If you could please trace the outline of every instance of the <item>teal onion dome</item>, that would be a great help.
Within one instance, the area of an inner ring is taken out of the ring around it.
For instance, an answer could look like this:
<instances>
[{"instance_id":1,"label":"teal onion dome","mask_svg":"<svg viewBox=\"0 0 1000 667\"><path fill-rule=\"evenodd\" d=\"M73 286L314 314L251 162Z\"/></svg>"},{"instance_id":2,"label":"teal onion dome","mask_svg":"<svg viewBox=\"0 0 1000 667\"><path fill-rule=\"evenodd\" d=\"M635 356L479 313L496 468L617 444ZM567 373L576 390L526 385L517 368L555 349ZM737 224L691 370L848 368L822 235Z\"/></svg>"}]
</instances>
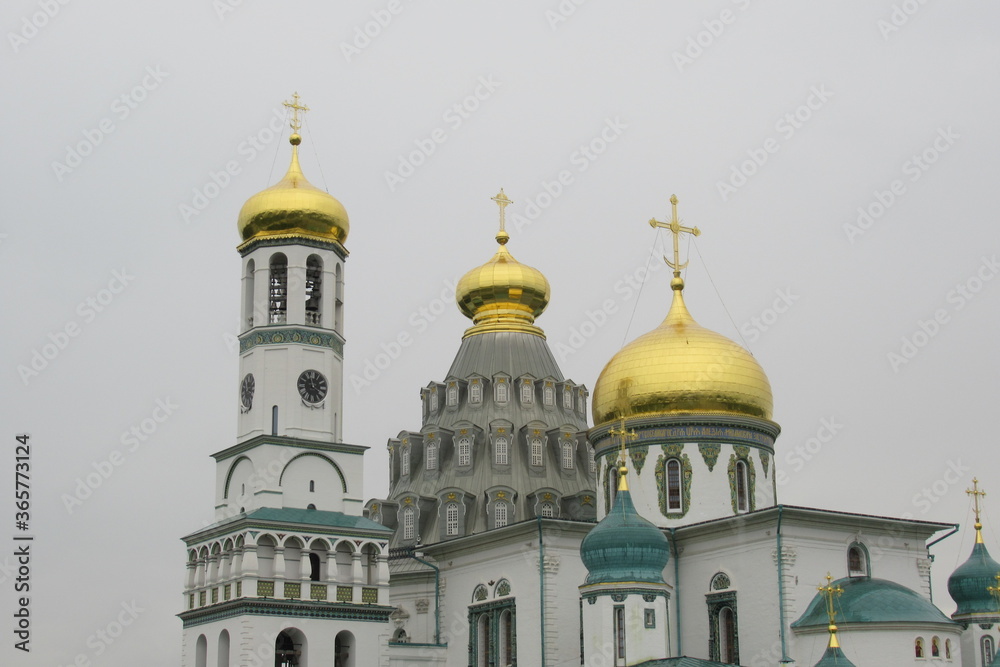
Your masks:
<instances>
[{"instance_id":1,"label":"teal onion dome","mask_svg":"<svg viewBox=\"0 0 1000 667\"><path fill-rule=\"evenodd\" d=\"M948 580L948 591L957 606L954 616L977 613L998 614L997 604L987 587L1000 585L996 578L1000 571L1000 564L991 558L984 544L977 541L969 559L955 570Z\"/></svg>"},{"instance_id":2,"label":"teal onion dome","mask_svg":"<svg viewBox=\"0 0 1000 667\"><path fill-rule=\"evenodd\" d=\"M856 667L844 654L839 647L828 647L821 660L814 667Z\"/></svg>"},{"instance_id":3,"label":"teal onion dome","mask_svg":"<svg viewBox=\"0 0 1000 667\"><path fill-rule=\"evenodd\" d=\"M620 490L609 514L596 525L584 539L580 547L581 559L589 571L586 584L621 582L665 583L661 573L669 560L669 545L666 538L658 528L637 513L628 490Z\"/></svg>"}]
</instances>

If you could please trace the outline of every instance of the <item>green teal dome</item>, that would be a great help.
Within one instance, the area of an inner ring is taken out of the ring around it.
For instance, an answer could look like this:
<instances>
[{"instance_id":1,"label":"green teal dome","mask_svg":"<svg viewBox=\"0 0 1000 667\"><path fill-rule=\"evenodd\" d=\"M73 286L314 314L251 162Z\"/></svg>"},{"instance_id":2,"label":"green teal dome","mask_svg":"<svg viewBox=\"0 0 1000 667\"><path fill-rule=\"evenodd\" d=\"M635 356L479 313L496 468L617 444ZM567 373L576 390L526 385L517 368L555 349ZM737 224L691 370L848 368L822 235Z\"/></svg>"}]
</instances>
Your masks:
<instances>
[{"instance_id":1,"label":"green teal dome","mask_svg":"<svg viewBox=\"0 0 1000 667\"><path fill-rule=\"evenodd\" d=\"M837 625L855 623L932 623L956 625L926 598L912 590L892 581L867 577L850 577L840 579L830 584L842 588L843 592L836 600L837 616L835 620ZM829 623L824 596L817 594L801 618L792 623L792 628L827 627Z\"/></svg>"},{"instance_id":2,"label":"green teal dome","mask_svg":"<svg viewBox=\"0 0 1000 667\"><path fill-rule=\"evenodd\" d=\"M636 512L628 490L620 490L609 514L596 525L584 539L580 548L581 557L589 573L585 584L621 582L665 583L661 574L669 559L669 546L666 538L659 529Z\"/></svg>"},{"instance_id":3,"label":"green teal dome","mask_svg":"<svg viewBox=\"0 0 1000 667\"><path fill-rule=\"evenodd\" d=\"M984 544L977 542L974 546L970 558L953 572L948 581L948 591L957 605L955 616L978 613L998 614L996 601L986 587L999 585L996 577L1000 572L1000 564L991 558Z\"/></svg>"},{"instance_id":4,"label":"green teal dome","mask_svg":"<svg viewBox=\"0 0 1000 667\"><path fill-rule=\"evenodd\" d=\"M849 661L839 647L828 647L821 660L814 667L857 667L850 660Z\"/></svg>"}]
</instances>

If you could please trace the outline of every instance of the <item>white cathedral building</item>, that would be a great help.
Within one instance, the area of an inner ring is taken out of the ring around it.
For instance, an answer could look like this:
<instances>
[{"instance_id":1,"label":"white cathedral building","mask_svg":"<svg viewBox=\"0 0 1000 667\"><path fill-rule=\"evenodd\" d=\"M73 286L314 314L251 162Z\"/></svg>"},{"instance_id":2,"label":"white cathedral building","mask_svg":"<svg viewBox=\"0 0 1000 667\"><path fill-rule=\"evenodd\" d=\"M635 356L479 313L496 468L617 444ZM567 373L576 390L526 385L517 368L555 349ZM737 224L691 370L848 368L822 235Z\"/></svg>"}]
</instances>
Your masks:
<instances>
[{"instance_id":1,"label":"white cathedral building","mask_svg":"<svg viewBox=\"0 0 1000 667\"><path fill-rule=\"evenodd\" d=\"M1000 667L1000 565L989 556L981 535L978 486L973 484L977 541L969 560L951 575L948 589L958 608L950 619L931 602L931 546L956 525L785 505L776 499L775 454L780 428L772 419L772 393L765 372L745 348L698 325L685 304L677 235L700 232L680 225L675 197L670 222L650 221L674 234L672 303L661 326L624 346L609 361L590 391L563 375L537 323L551 296L544 274L513 259L504 227L505 193L492 198L501 208L495 255L463 277L456 289L457 306L473 323L464 333L454 332L458 350L449 369L426 369L431 380L421 390L422 422L389 438L390 478L387 498L366 500L361 485L365 447L343 443L344 277L349 218L339 201L308 183L297 161L300 104L296 95L292 108L291 165L279 183L249 198L239 214L242 285L238 433L233 445L216 453L215 523L185 536L187 563L181 610L184 667L432 667L806 665Z\"/></svg>"}]
</instances>

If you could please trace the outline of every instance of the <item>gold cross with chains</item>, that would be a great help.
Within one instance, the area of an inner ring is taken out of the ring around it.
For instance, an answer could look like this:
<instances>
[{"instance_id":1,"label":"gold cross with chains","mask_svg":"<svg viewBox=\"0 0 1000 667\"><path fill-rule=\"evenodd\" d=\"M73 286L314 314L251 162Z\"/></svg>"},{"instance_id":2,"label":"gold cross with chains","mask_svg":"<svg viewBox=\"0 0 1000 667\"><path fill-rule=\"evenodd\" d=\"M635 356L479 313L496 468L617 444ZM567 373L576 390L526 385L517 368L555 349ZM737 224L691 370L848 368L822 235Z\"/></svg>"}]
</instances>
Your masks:
<instances>
[{"instance_id":1,"label":"gold cross with chains","mask_svg":"<svg viewBox=\"0 0 1000 667\"><path fill-rule=\"evenodd\" d=\"M654 218L650 219L649 223L651 227L668 229L672 234L673 244L673 263L664 255L664 262L674 270L674 277L680 277L680 271L688 265L688 262L681 264L679 257L679 237L681 233L689 233L696 237L701 234L700 230L696 227L686 227L682 226L677 211L678 198L673 194L670 199L672 206L672 219L668 222L663 222L659 221Z\"/></svg>"},{"instance_id":2,"label":"gold cross with chains","mask_svg":"<svg viewBox=\"0 0 1000 667\"><path fill-rule=\"evenodd\" d=\"M981 517L980 498L986 495L985 491L979 490L978 485L978 478L973 478L973 488L965 490L968 495L972 496L974 504L975 523L974 527L976 531L976 543L983 543L981 532L982 526L980 518Z\"/></svg>"},{"instance_id":3,"label":"gold cross with chains","mask_svg":"<svg viewBox=\"0 0 1000 667\"><path fill-rule=\"evenodd\" d=\"M505 230L505 207L513 202L505 194L503 188L501 188L500 192L495 196L490 199L498 204L500 212L500 229L496 238L500 244L505 244L509 240L509 236Z\"/></svg>"},{"instance_id":4,"label":"gold cross with chains","mask_svg":"<svg viewBox=\"0 0 1000 667\"><path fill-rule=\"evenodd\" d=\"M626 429L625 417L622 417L620 421L620 428L611 427L609 434L612 438L612 442L616 437L620 437L621 465L625 466L626 456L626 449L628 441L637 439L638 435L634 429L630 431Z\"/></svg>"},{"instance_id":5,"label":"gold cross with chains","mask_svg":"<svg viewBox=\"0 0 1000 667\"><path fill-rule=\"evenodd\" d=\"M300 98L299 94L295 91L292 102L284 101L282 105L292 110L292 117L290 122L290 126L293 132L297 133L301 127L301 121L299 117L299 111L307 112L310 110L309 107L299 104Z\"/></svg>"},{"instance_id":6,"label":"gold cross with chains","mask_svg":"<svg viewBox=\"0 0 1000 667\"><path fill-rule=\"evenodd\" d=\"M839 647L836 635L837 628L835 622L836 611L834 607L834 599L842 594L843 590L839 585L835 586L832 585L832 577L829 572L826 577L827 585L818 587L818 590L825 600L829 622L829 629L831 636L829 645L835 648Z\"/></svg>"}]
</instances>

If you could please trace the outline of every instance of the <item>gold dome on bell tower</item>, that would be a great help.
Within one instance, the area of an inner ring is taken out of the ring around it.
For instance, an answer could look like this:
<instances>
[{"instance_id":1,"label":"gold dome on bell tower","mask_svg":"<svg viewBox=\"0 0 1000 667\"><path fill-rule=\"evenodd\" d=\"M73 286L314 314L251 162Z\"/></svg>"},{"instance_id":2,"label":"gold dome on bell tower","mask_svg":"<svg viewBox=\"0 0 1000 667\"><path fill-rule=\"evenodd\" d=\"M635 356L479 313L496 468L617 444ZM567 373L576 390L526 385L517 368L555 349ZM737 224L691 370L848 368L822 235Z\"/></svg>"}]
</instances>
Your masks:
<instances>
[{"instance_id":1,"label":"gold dome on bell tower","mask_svg":"<svg viewBox=\"0 0 1000 667\"><path fill-rule=\"evenodd\" d=\"M671 285L673 300L667 316L659 326L623 347L604 367L594 388L592 409L595 426L619 420L624 417L658 416L691 413L723 414L772 420L773 400L770 384L761 366L745 348L723 336L699 325L688 312L683 296L684 282L679 273L686 265L679 262L678 237L680 233L700 234L700 230L681 226L677 213L677 197L671 196L673 216L669 223L650 220L651 226L667 228L673 235L674 260L664 259L673 270Z\"/></svg>"},{"instance_id":2,"label":"gold dome on bell tower","mask_svg":"<svg viewBox=\"0 0 1000 667\"><path fill-rule=\"evenodd\" d=\"M344 244L349 232L349 219L346 211L340 202L329 194L315 187L305 178L298 161L298 147L301 142L299 111L309 111L308 107L299 104L299 95L295 93L291 102L283 102L292 112L291 128L293 132L289 138L292 148L291 163L285 176L276 184L250 197L241 209L238 219L238 228L244 243L263 238L305 238Z\"/></svg>"},{"instance_id":3,"label":"gold dome on bell tower","mask_svg":"<svg viewBox=\"0 0 1000 667\"><path fill-rule=\"evenodd\" d=\"M495 238L499 245L497 252L487 263L468 272L462 277L456 288L456 298L460 311L473 321L473 326L466 330L464 337L490 332L508 331L530 333L544 337L543 331L533 321L546 309L550 296L550 287L548 281L540 271L517 261L506 247L509 237L505 229L504 208L512 202L502 190L492 200L500 207L500 229Z\"/></svg>"}]
</instances>

